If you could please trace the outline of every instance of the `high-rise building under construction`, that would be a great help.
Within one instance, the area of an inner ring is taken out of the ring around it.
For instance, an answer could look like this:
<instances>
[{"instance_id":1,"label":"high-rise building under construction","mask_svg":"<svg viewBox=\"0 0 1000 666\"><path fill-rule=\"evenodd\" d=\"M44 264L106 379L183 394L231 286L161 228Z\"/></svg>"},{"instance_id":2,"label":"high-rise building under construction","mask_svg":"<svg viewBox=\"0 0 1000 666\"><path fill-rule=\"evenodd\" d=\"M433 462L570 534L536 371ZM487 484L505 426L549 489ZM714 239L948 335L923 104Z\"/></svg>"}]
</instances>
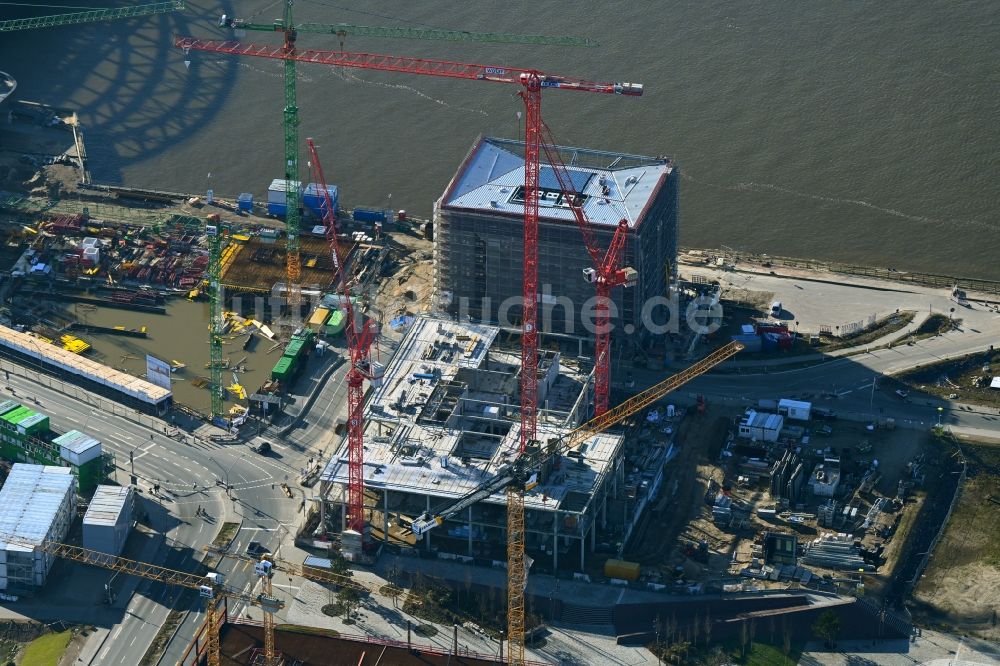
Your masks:
<instances>
[{"instance_id":1,"label":"high-rise building under construction","mask_svg":"<svg viewBox=\"0 0 1000 666\"><path fill-rule=\"evenodd\" d=\"M435 291L440 309L462 317L503 324L519 322L522 288L524 159L523 142L494 138L478 139L434 208ZM658 324L666 323L667 307L651 307L654 297L664 297L676 273L679 171L673 161L664 157L651 157L578 148L557 147L574 189L581 194L582 206L603 256L621 219L629 224L621 264L639 272L635 286L613 290L612 324L616 335L622 331L645 337L643 306ZM554 170L543 163L539 176L539 322L542 332L573 333L587 337L595 290L583 273L594 266Z\"/></svg>"}]
</instances>

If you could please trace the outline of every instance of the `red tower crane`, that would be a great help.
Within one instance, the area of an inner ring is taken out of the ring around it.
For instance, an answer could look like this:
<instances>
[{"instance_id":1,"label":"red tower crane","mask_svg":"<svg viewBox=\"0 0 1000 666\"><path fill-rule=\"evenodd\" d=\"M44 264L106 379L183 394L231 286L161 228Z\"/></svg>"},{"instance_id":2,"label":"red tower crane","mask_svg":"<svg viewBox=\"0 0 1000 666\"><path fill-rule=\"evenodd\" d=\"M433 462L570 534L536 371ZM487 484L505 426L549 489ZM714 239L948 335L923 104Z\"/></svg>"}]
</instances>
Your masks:
<instances>
[{"instance_id":1,"label":"red tower crane","mask_svg":"<svg viewBox=\"0 0 1000 666\"><path fill-rule=\"evenodd\" d=\"M536 70L389 55L316 50L286 49L279 45L258 45L229 41L201 40L189 37L177 37L174 44L188 52L192 50L305 62L335 66L511 84L521 86L519 94L525 106L524 251L523 261L521 379L519 450L522 455L530 443L536 441L538 336L537 328L538 268L539 159L543 126L541 115L541 92L545 87L595 93L639 96L643 94L643 85L634 83L602 83L549 74ZM525 587L527 579L525 556L525 518L523 489L510 486L507 490L507 512L508 632L511 648L510 663L524 664ZM358 505L363 512L363 478L361 470L362 441L350 442L358 457L357 476L348 494L357 498ZM351 423L361 424L360 387L357 412L352 412Z\"/></svg>"},{"instance_id":2,"label":"red tower crane","mask_svg":"<svg viewBox=\"0 0 1000 666\"><path fill-rule=\"evenodd\" d=\"M595 341L595 416L600 416L608 410L610 386L610 343L611 325L610 316L611 290L617 286L631 286L635 284L638 274L632 267L618 268L629 228L627 219L620 219L607 251L602 255L590 222L583 209L584 200L574 185L562 160L548 126L543 123L543 149L559 184L564 200L569 206L584 238L584 243L594 266L584 270L585 279L595 284L597 295L594 311Z\"/></svg>"},{"instance_id":3,"label":"red tower crane","mask_svg":"<svg viewBox=\"0 0 1000 666\"><path fill-rule=\"evenodd\" d=\"M396 72L520 85L525 111L524 250L523 264L521 377L520 450L536 439L538 334L537 329L538 269L538 214L539 160L543 127L541 115L541 93L543 89L552 88L595 93L639 96L643 94L643 85L634 83L604 83L548 74L538 70L379 54L299 49L288 49L281 45L258 45L233 41L201 40L189 37L177 37L174 44L187 52L191 50L305 62L335 66Z\"/></svg>"},{"instance_id":4,"label":"red tower crane","mask_svg":"<svg viewBox=\"0 0 1000 666\"><path fill-rule=\"evenodd\" d=\"M308 138L307 143L311 161L311 169L321 197L320 206L325 233L330 249L336 280L339 286L345 318L344 329L350 357L350 368L347 375L348 393L348 476L347 526L364 535L364 522L363 435L364 431L363 410L364 395L363 386L364 381L378 382L380 378L378 367L371 362L370 347L377 334L375 321L363 322L363 315L356 315L351 300L350 281L344 266L345 256L340 252L336 226L336 215L320 160L312 138Z\"/></svg>"}]
</instances>

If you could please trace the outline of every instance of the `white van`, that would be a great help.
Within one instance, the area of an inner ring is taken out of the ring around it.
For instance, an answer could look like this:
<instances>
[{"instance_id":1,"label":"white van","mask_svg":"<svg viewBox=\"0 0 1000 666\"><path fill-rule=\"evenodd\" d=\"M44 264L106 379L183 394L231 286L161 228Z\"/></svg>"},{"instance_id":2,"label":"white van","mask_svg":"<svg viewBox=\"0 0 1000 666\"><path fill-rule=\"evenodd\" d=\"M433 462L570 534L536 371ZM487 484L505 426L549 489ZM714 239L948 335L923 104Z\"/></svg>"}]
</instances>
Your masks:
<instances>
[{"instance_id":1,"label":"white van","mask_svg":"<svg viewBox=\"0 0 1000 666\"><path fill-rule=\"evenodd\" d=\"M783 309L781 301L776 301L771 304L771 308L770 313L772 317L779 317L781 314Z\"/></svg>"}]
</instances>

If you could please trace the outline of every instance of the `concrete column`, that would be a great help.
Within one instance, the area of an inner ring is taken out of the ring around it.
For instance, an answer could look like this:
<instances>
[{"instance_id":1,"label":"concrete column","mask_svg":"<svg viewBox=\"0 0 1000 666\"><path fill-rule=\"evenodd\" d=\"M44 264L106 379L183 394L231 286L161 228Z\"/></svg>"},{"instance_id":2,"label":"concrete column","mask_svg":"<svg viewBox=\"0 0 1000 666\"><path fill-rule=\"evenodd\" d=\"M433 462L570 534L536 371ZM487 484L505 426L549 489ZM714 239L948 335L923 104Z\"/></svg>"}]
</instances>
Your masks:
<instances>
[{"instance_id":1,"label":"concrete column","mask_svg":"<svg viewBox=\"0 0 1000 666\"><path fill-rule=\"evenodd\" d=\"M581 572L585 571L585 544L586 538L584 534L581 534L580 539L580 570ZM593 531L590 533L593 534Z\"/></svg>"},{"instance_id":2,"label":"concrete column","mask_svg":"<svg viewBox=\"0 0 1000 666\"><path fill-rule=\"evenodd\" d=\"M553 568L555 572L558 567L558 547L559 521L560 513L557 511L553 513L554 519L553 544Z\"/></svg>"},{"instance_id":3,"label":"concrete column","mask_svg":"<svg viewBox=\"0 0 1000 666\"><path fill-rule=\"evenodd\" d=\"M606 529L607 517L607 501L608 503L607 493L605 493L602 502L600 510L600 525L601 529Z\"/></svg>"},{"instance_id":4,"label":"concrete column","mask_svg":"<svg viewBox=\"0 0 1000 666\"><path fill-rule=\"evenodd\" d=\"M389 529L388 506L388 496L389 492L387 488L384 491L383 518L383 529L384 541L387 545L389 542Z\"/></svg>"},{"instance_id":5,"label":"concrete column","mask_svg":"<svg viewBox=\"0 0 1000 666\"><path fill-rule=\"evenodd\" d=\"M473 527L472 522L472 507L471 504L468 508L468 556L473 557L473 544L472 531Z\"/></svg>"}]
</instances>

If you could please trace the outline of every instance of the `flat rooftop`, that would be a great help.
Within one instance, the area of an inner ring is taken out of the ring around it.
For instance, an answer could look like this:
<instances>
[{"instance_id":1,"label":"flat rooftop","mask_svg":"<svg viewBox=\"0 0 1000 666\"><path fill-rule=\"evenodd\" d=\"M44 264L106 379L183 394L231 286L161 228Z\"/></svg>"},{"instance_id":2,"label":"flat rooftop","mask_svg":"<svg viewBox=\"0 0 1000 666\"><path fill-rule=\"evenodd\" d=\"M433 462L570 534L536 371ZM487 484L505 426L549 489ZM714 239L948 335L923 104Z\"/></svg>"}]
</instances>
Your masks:
<instances>
[{"instance_id":1,"label":"flat rooftop","mask_svg":"<svg viewBox=\"0 0 1000 666\"><path fill-rule=\"evenodd\" d=\"M126 507L126 502L131 501L132 491L131 487L124 487L104 485L99 485L89 504L83 520L83 525L104 526L116 526L119 517Z\"/></svg>"},{"instance_id":2,"label":"flat rooftop","mask_svg":"<svg viewBox=\"0 0 1000 666\"><path fill-rule=\"evenodd\" d=\"M499 330L491 326L417 316L385 370L382 385L371 393L365 408L366 429L364 479L368 487L442 498L457 498L476 488L514 458L519 445L520 427L517 414L517 355L491 350ZM526 507L538 510L584 511L594 490L608 472L622 444L622 436L604 433L589 440L526 497ZM573 404L586 384L586 376L573 378L577 371L567 368L548 389L552 399ZM347 484L347 451L345 442L323 471L323 481ZM571 430L565 419L538 419L538 438L544 442ZM485 501L502 505L506 500L502 493ZM576 385L575 396L566 392Z\"/></svg>"},{"instance_id":3,"label":"flat rooftop","mask_svg":"<svg viewBox=\"0 0 1000 666\"><path fill-rule=\"evenodd\" d=\"M598 226L615 226L624 218L632 229L641 223L645 211L655 196L666 176L673 172L673 162L663 157L652 157L559 146L559 150L574 188L586 198L583 209L591 223ZM483 138L475 145L445 193L442 200L444 208L472 210L477 212L523 216L524 142L495 138ZM560 193L559 183L552 168L543 164L539 177L539 186L542 191L539 206L539 217L574 223L574 215Z\"/></svg>"},{"instance_id":4,"label":"flat rooftop","mask_svg":"<svg viewBox=\"0 0 1000 666\"><path fill-rule=\"evenodd\" d=\"M12 468L0 492L0 534L18 540L12 544L0 539L0 550L31 551L27 543L39 545L48 537L49 531L62 506L67 493L71 493L76 481L68 467L59 467L16 463Z\"/></svg>"},{"instance_id":5,"label":"flat rooftop","mask_svg":"<svg viewBox=\"0 0 1000 666\"><path fill-rule=\"evenodd\" d=\"M29 356L43 360L72 374L80 375L147 403L158 404L172 395L171 391L134 376L115 369L43 341L29 334L20 332L5 326L0 326L0 345Z\"/></svg>"}]
</instances>

